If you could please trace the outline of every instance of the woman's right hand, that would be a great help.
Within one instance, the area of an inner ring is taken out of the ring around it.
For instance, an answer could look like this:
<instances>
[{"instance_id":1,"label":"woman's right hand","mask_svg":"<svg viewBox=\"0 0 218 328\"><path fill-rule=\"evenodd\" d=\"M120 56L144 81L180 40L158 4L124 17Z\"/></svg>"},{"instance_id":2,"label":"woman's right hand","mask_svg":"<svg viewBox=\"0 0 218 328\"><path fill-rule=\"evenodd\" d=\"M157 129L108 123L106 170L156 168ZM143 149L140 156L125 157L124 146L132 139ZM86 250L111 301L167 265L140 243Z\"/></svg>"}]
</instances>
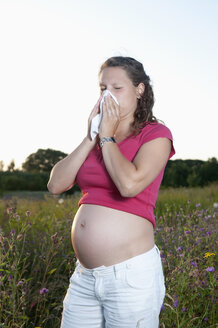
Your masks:
<instances>
[{"instance_id":1,"label":"woman's right hand","mask_svg":"<svg viewBox=\"0 0 218 328\"><path fill-rule=\"evenodd\" d=\"M90 114L89 118L88 119L88 125L87 134L87 138L92 141L90 132L91 128L91 123L93 118L98 114L99 114L100 110L100 103L103 95L101 95L98 100ZM95 144L97 139L96 137L93 141L93 143L95 139Z\"/></svg>"}]
</instances>

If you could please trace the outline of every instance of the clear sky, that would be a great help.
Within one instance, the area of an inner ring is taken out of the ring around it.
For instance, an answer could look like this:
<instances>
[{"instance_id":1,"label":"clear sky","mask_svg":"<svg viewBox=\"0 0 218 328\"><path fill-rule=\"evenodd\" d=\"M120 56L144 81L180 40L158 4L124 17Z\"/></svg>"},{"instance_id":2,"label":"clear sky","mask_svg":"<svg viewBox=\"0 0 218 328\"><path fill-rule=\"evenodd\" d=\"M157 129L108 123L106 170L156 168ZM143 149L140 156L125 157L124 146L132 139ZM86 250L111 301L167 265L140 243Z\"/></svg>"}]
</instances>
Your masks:
<instances>
[{"instance_id":1,"label":"clear sky","mask_svg":"<svg viewBox=\"0 0 218 328\"><path fill-rule=\"evenodd\" d=\"M131 56L142 62L147 73L151 78L156 99L154 109L155 116L164 121L173 133L176 152L174 158L207 160L212 157L218 157L218 7L218 1L214 0L82 0L0 0L0 111L1 115L0 134L0 159L7 164L14 158L17 168L25 160L27 156L41 148L50 148L70 153L82 140L86 133L88 116L99 96L98 78L97 78L99 67L108 57L118 55Z\"/></svg>"}]
</instances>

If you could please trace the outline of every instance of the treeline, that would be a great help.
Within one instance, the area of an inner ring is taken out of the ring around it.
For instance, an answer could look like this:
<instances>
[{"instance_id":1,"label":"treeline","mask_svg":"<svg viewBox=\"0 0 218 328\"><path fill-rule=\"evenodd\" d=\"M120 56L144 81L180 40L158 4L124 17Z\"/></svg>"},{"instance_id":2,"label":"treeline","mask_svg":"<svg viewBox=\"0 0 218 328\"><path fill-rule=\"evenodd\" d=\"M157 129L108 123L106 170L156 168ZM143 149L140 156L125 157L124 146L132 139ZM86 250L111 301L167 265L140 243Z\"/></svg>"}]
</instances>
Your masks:
<instances>
[{"instance_id":1,"label":"treeline","mask_svg":"<svg viewBox=\"0 0 218 328\"><path fill-rule=\"evenodd\" d=\"M48 191L47 189L47 185L49 177L49 173L43 172L33 172L35 173L26 172L18 170L13 170L15 171L1 171L0 174L0 196L4 194L4 192L13 191ZM72 194L76 191L80 190L78 186L76 184L71 190L66 193L68 194Z\"/></svg>"},{"instance_id":2,"label":"treeline","mask_svg":"<svg viewBox=\"0 0 218 328\"><path fill-rule=\"evenodd\" d=\"M167 165L165 171L164 177L162 183L162 187L189 187L200 186L202 187L218 180L218 163L217 159L213 158L207 161L195 160L170 160ZM0 190L1 194L7 191L47 191L47 184L49 177L49 172L27 172L19 170L12 171L0 171ZM67 194L71 194L79 190L78 186L74 186Z\"/></svg>"},{"instance_id":3,"label":"treeline","mask_svg":"<svg viewBox=\"0 0 218 328\"><path fill-rule=\"evenodd\" d=\"M218 181L218 162L216 158L212 158L207 161L197 160L169 160L166 167L164 177L162 182L162 186L167 187L191 187L200 186L202 187L211 183Z\"/></svg>"},{"instance_id":4,"label":"treeline","mask_svg":"<svg viewBox=\"0 0 218 328\"><path fill-rule=\"evenodd\" d=\"M6 171L3 170L4 166L3 161L0 161L0 193L2 194L8 191L46 191L50 172L55 163L56 163L68 155L67 154L53 149L38 149L38 151L28 156L22 165L22 169L19 170L15 168L15 164L13 160L8 166ZM198 160L172 160L168 161L162 183L162 187L191 187L200 186L202 187L218 180L218 162L216 158L211 158L206 161ZM77 185L67 192L67 194L71 194L80 189Z\"/></svg>"}]
</instances>

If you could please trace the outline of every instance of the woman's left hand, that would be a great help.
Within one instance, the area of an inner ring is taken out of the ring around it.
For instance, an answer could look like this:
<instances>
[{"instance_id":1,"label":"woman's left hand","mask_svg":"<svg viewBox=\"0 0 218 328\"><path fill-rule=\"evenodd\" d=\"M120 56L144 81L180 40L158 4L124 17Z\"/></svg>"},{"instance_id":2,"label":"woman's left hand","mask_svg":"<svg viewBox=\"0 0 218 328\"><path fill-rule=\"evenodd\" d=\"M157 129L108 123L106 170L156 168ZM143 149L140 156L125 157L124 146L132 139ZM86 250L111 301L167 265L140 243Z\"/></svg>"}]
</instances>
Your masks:
<instances>
[{"instance_id":1,"label":"woman's left hand","mask_svg":"<svg viewBox=\"0 0 218 328\"><path fill-rule=\"evenodd\" d=\"M99 135L100 139L104 137L113 137L116 131L120 121L120 115L119 106L110 95L107 95L103 104L102 117L101 124L100 122Z\"/></svg>"}]
</instances>

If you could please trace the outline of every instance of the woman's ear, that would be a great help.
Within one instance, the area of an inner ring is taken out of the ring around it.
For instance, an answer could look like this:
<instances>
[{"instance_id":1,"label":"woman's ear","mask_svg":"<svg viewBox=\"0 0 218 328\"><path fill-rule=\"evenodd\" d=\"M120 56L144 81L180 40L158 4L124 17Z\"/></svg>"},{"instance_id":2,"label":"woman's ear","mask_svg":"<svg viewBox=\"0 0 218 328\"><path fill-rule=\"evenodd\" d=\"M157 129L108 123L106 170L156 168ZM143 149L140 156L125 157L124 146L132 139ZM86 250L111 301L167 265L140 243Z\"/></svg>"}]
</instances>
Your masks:
<instances>
[{"instance_id":1,"label":"woman's ear","mask_svg":"<svg viewBox=\"0 0 218 328\"><path fill-rule=\"evenodd\" d=\"M145 86L144 83L140 83L137 87L137 98L140 99L143 94L145 90Z\"/></svg>"}]
</instances>

